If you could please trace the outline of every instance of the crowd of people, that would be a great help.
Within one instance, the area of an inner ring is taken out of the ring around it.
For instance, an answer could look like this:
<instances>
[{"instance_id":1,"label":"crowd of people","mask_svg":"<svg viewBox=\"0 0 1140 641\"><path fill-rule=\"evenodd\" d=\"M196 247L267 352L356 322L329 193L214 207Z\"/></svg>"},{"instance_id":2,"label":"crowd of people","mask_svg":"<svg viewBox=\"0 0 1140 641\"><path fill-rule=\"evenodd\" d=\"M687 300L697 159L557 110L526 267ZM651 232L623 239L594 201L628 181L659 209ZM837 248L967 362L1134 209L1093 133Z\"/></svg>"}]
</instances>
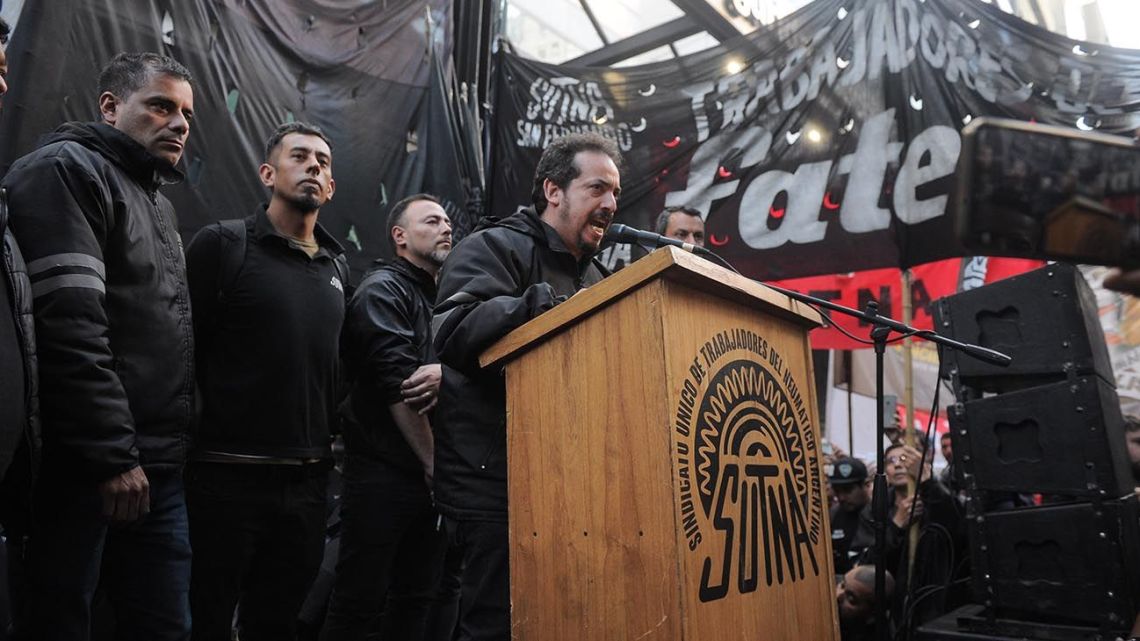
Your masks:
<instances>
[{"instance_id":1,"label":"crowd of people","mask_svg":"<svg viewBox=\"0 0 1140 641\"><path fill-rule=\"evenodd\" d=\"M195 120L193 79L185 67L165 55L120 53L104 67L98 81L98 122L66 122L12 166L0 184L0 219L5 237L2 340L5 477L2 514L13 578L13 636L22 639L291 639L299 636L298 617L324 556L333 435L343 426L344 463L338 562L323 624L299 630L306 638L505 639L510 636L504 385L501 373L480 370L477 356L496 340L606 275L593 258L618 206L621 157L613 142L596 135L567 135L545 149L535 174L531 205L475 231L451 254L451 222L437 197L415 194L390 208L388 223L393 260L377 265L352 292L343 249L318 221L321 208L335 195L332 148L320 128L301 122L284 123L269 136L257 174L270 197L247 216L208 225L183 249L173 208L161 189L183 178L177 167Z\"/></svg>"},{"instance_id":2,"label":"crowd of people","mask_svg":"<svg viewBox=\"0 0 1140 641\"><path fill-rule=\"evenodd\" d=\"M885 544L882 550L876 549L872 494L873 475L863 461L835 451L827 464L832 506L830 513L831 535L842 638L847 641L875 638L876 617L881 610L889 613L889 625L900 630L947 611L950 606L964 602L965 592L956 588L969 575L964 502L932 471L933 449L924 447L924 436L916 432L910 445L903 433L897 430L889 434L892 440L884 452L887 491ZM890 603L883 608L874 607L874 567L881 563L887 572ZM909 535L912 526L917 527L919 536L911 569ZM951 461L952 455L947 438L942 453Z\"/></svg>"},{"instance_id":3,"label":"crowd of people","mask_svg":"<svg viewBox=\"0 0 1140 641\"><path fill-rule=\"evenodd\" d=\"M890 442L884 453L887 494L887 515L884 550L876 550L872 500L874 471L866 463L834 448L825 462L829 483L831 537L837 586L836 593L842 641L861 641L875 639L877 618L885 613L890 638L904 637L918 625L970 602L970 566L965 496L955 461L951 434L942 432L937 440L946 465L936 477L933 473L934 447L921 432L914 432L909 446L905 432L896 430L887 432ZM1125 415L1125 440L1137 493L1140 497L1140 418ZM995 508L1021 507L1050 500L1050 497L1001 494L989 497ZM881 606L875 602L874 582L875 568L881 562L886 570L888 603ZM913 529L918 539L912 548L908 533Z\"/></svg>"}]
</instances>

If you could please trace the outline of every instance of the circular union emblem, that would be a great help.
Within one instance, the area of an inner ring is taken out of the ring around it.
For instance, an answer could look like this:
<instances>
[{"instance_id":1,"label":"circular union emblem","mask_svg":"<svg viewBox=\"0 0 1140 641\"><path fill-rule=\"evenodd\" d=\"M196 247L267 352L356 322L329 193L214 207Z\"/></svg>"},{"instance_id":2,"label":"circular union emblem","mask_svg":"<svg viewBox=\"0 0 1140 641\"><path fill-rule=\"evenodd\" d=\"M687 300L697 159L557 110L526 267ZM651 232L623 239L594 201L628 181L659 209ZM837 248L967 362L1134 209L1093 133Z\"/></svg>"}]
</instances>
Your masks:
<instances>
[{"instance_id":1,"label":"circular union emblem","mask_svg":"<svg viewBox=\"0 0 1140 641\"><path fill-rule=\"evenodd\" d=\"M792 373L785 369L785 361L765 340L752 332L738 329L720 333L702 347L683 386L675 424L682 526L691 552L703 555L700 599L705 602L724 598L734 586L739 593L753 592L762 586L795 582L819 575L821 565L815 554L822 527L822 481L814 464L816 443L808 409Z\"/></svg>"}]
</instances>

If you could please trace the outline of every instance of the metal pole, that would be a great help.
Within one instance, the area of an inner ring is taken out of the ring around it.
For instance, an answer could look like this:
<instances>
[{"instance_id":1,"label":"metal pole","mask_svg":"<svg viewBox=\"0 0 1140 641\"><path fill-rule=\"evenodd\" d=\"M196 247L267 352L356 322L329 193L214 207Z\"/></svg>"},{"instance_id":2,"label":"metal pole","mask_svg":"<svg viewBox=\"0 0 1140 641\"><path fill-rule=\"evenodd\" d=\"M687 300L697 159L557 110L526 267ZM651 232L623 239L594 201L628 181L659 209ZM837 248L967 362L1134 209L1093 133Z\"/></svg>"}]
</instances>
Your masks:
<instances>
[{"instance_id":1,"label":"metal pole","mask_svg":"<svg viewBox=\"0 0 1140 641\"><path fill-rule=\"evenodd\" d=\"M853 350L845 350L845 375L847 383L847 410L848 442L848 455L853 457L855 456L853 406Z\"/></svg>"},{"instance_id":2,"label":"metal pole","mask_svg":"<svg viewBox=\"0 0 1140 641\"><path fill-rule=\"evenodd\" d=\"M884 403L884 356L887 338L891 329L881 325L874 325L871 331L876 357L876 471L874 480L872 506L875 541L875 608L876 614L875 631L877 641L889 641L889 634L887 620L888 605L886 594L885 542L887 502L887 490L883 441L885 430ZM878 306L874 300L867 304L867 315L877 316Z\"/></svg>"}]
</instances>

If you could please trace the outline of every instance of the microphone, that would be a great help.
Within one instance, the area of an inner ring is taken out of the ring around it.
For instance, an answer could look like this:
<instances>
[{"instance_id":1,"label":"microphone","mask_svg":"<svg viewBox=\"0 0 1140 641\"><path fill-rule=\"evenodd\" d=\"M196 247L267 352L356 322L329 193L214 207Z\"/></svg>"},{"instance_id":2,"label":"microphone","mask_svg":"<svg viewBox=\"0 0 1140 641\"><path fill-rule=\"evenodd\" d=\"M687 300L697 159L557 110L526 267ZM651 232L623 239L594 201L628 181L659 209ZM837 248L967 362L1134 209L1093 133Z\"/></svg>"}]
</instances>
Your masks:
<instances>
[{"instance_id":1,"label":"microphone","mask_svg":"<svg viewBox=\"0 0 1140 641\"><path fill-rule=\"evenodd\" d=\"M658 234L633 228L619 223L613 223L607 230L603 239L614 242L630 243L657 248L665 246L673 246L688 252L700 255L711 255L710 251L702 247Z\"/></svg>"}]
</instances>

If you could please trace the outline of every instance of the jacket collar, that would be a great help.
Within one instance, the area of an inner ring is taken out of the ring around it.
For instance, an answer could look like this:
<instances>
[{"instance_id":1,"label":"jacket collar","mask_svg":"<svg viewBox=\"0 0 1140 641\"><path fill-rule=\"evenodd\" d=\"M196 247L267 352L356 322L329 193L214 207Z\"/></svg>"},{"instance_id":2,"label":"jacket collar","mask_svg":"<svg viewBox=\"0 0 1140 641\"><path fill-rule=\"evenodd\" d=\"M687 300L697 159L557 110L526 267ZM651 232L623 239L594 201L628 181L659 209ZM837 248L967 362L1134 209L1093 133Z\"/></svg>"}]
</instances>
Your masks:
<instances>
[{"instance_id":1,"label":"jacket collar","mask_svg":"<svg viewBox=\"0 0 1140 641\"><path fill-rule=\"evenodd\" d=\"M263 203L255 210L252 236L260 242L268 238L272 242L279 242L288 247L290 239L279 233L268 218L267 211L268 203ZM314 236L320 249L316 256L324 254L333 257L343 254L344 250L342 245L317 222L314 229Z\"/></svg>"},{"instance_id":2,"label":"jacket collar","mask_svg":"<svg viewBox=\"0 0 1140 641\"><path fill-rule=\"evenodd\" d=\"M388 264L390 268L402 274L416 282L426 292L430 293L430 298L434 299L436 290L436 280L430 273L414 264L402 257L398 256Z\"/></svg>"},{"instance_id":3,"label":"jacket collar","mask_svg":"<svg viewBox=\"0 0 1140 641\"><path fill-rule=\"evenodd\" d=\"M44 144L65 141L75 142L102 155L114 164L120 167L138 183L153 190L165 184L173 184L181 182L184 178L183 174L176 168L165 161L149 153L144 146L126 134L103 122L82 123L78 122L69 122L62 125L44 140Z\"/></svg>"},{"instance_id":4,"label":"jacket collar","mask_svg":"<svg viewBox=\"0 0 1140 641\"><path fill-rule=\"evenodd\" d=\"M521 207L509 216L498 220L485 221L481 223L480 228L496 226L508 228L525 234L535 239L538 243L559 254L565 254L568 259L576 261L579 273L584 273L593 261L594 255L586 256L577 260L568 249L556 230L542 219L532 206Z\"/></svg>"}]
</instances>

